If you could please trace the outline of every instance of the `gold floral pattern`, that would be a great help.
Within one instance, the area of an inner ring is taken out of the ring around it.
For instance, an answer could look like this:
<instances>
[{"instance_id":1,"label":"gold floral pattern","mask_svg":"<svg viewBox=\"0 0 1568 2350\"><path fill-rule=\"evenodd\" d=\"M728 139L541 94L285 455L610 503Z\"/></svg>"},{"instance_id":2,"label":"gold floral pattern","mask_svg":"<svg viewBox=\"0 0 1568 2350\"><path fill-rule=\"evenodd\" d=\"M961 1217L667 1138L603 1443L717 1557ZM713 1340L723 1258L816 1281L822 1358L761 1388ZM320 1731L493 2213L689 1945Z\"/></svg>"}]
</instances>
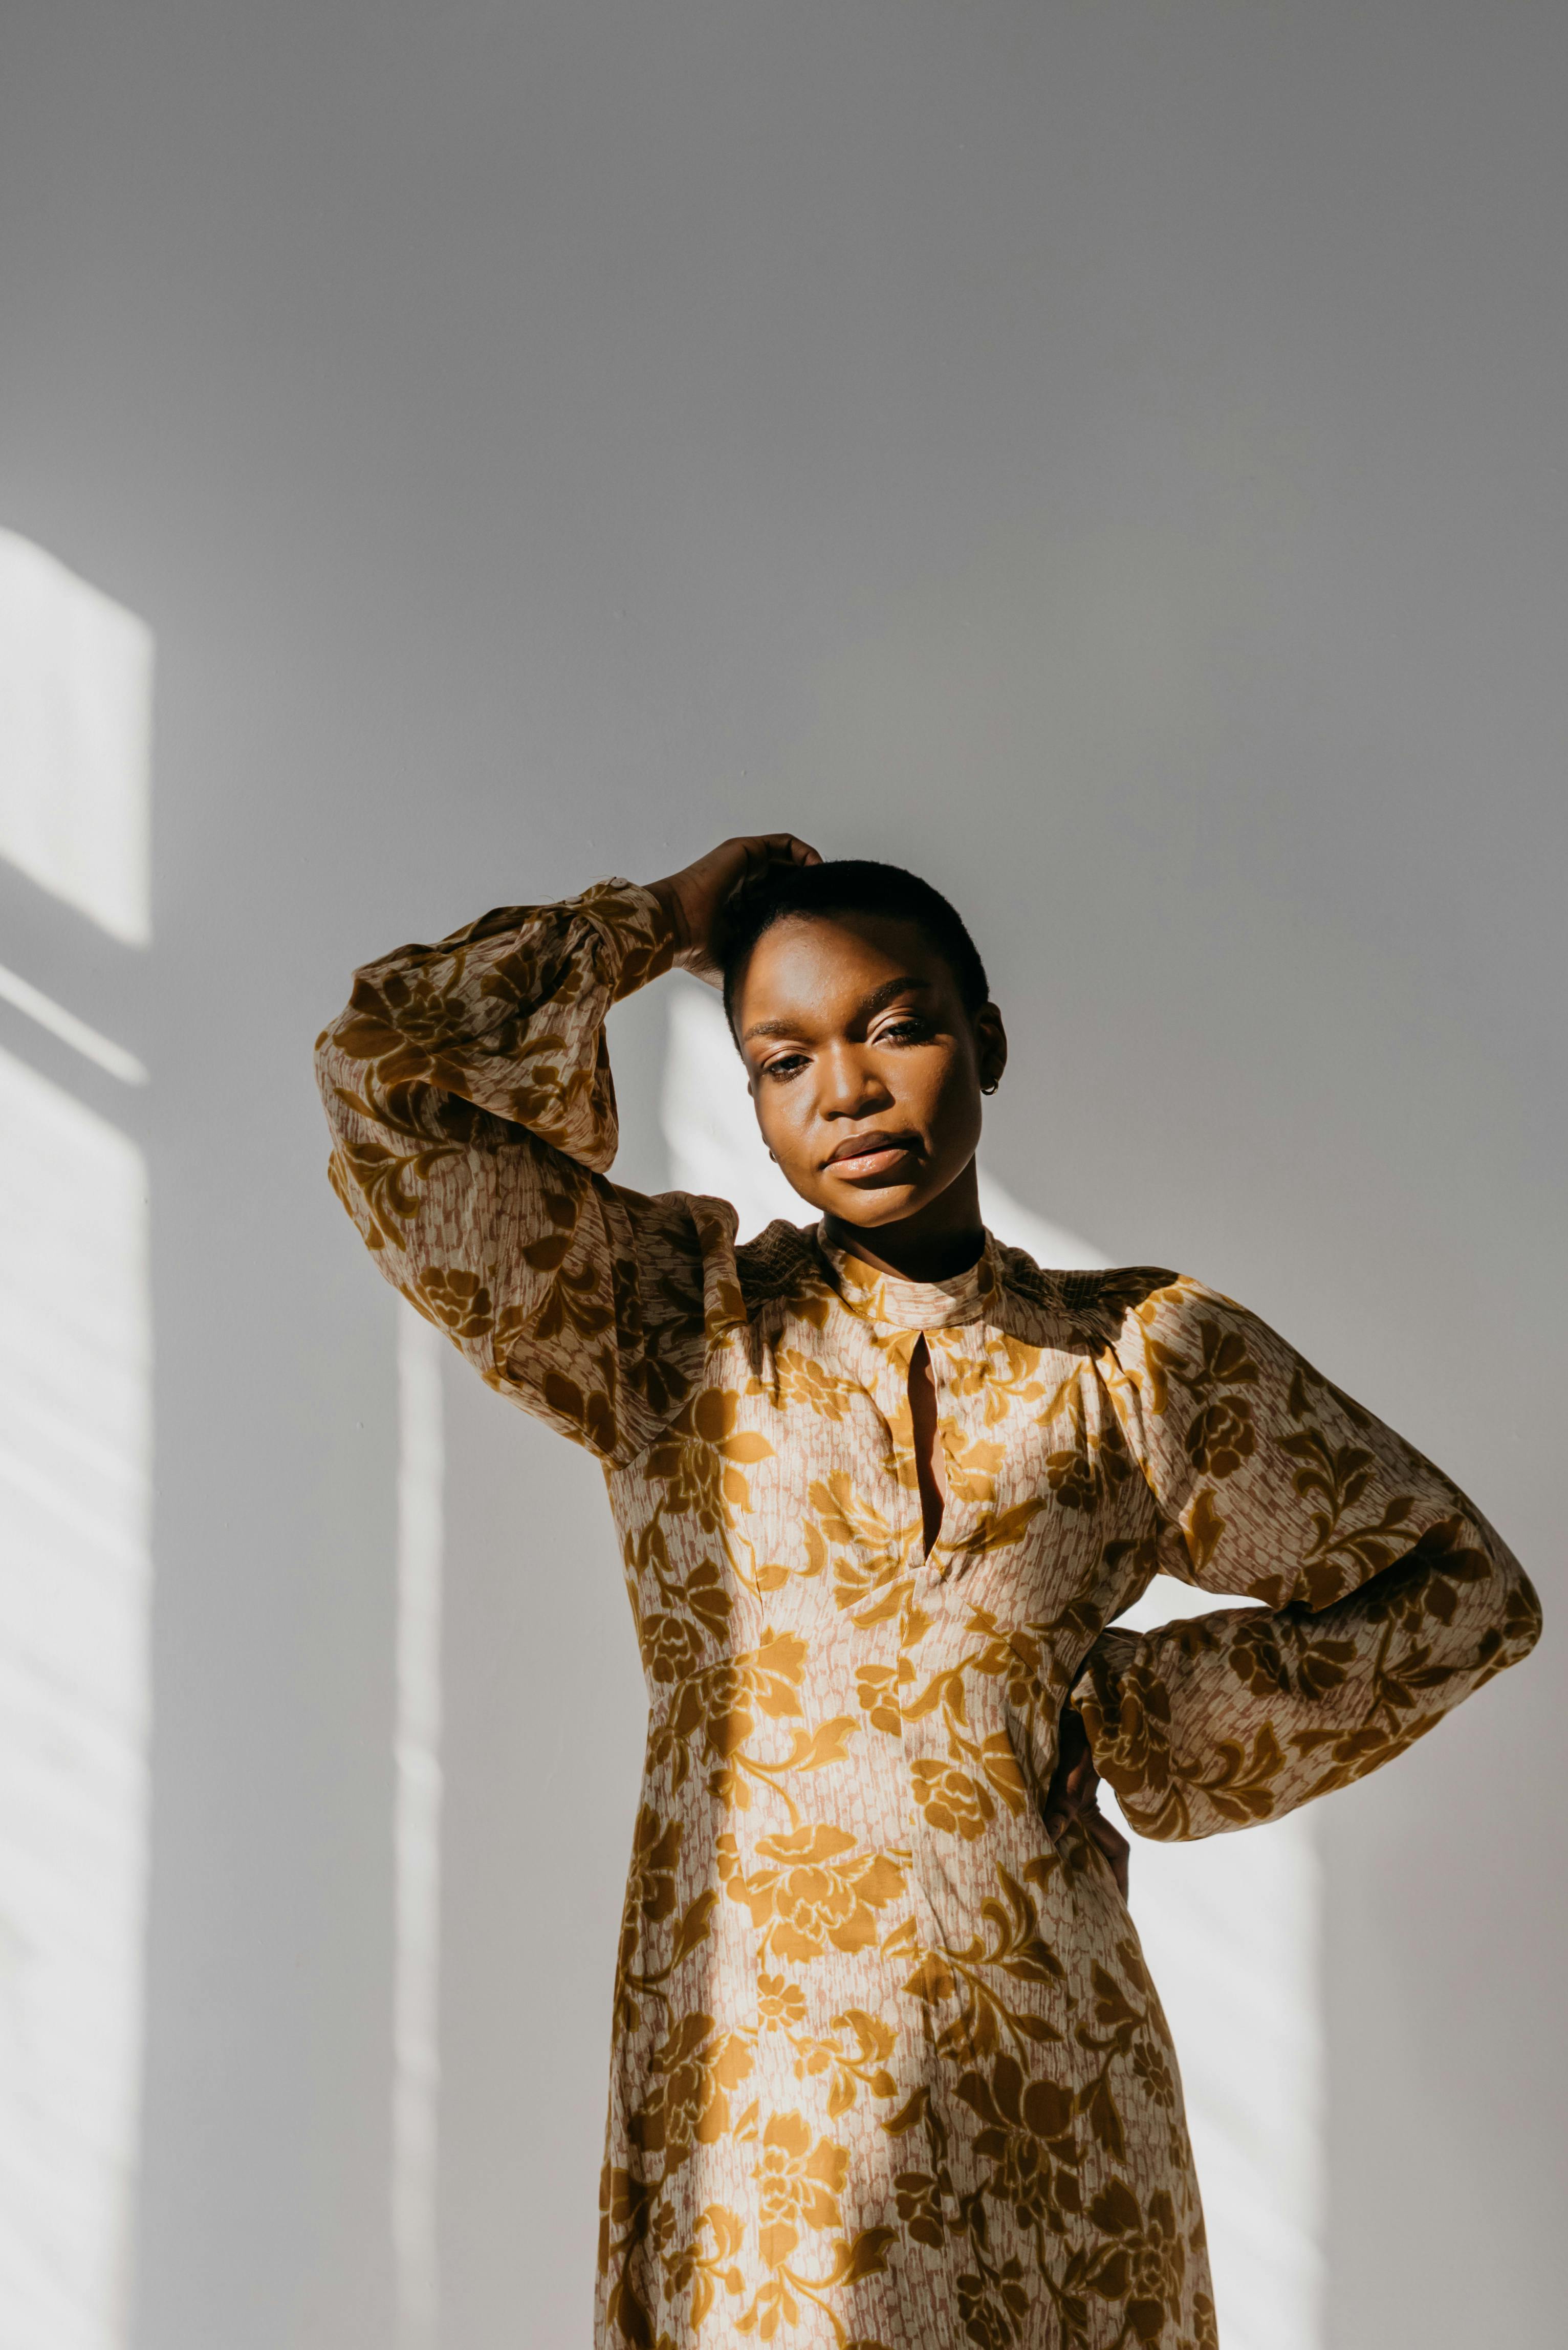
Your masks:
<instances>
[{"instance_id":1,"label":"gold floral pattern","mask_svg":"<svg viewBox=\"0 0 1568 2350\"><path fill-rule=\"evenodd\" d=\"M748 1875L742 1870L737 1840L730 1835L719 1838L717 1869L728 1893L749 1909L763 1955L800 1963L819 1958L829 1949L846 1953L866 1950L877 1941L878 1914L905 1890L906 1874L888 1853L857 1850L855 1835L826 1823L761 1839L755 1849L763 1866Z\"/></svg>"},{"instance_id":2,"label":"gold floral pattern","mask_svg":"<svg viewBox=\"0 0 1568 2350\"><path fill-rule=\"evenodd\" d=\"M1068 1700L1135 1828L1168 1840L1264 1823L1391 1760L1535 1641L1540 1610L1528 1579L1489 1524L1450 1482L1241 1306L1167 1271L1054 1274L991 1239L971 1272L940 1284L893 1281L782 1222L743 1248L722 1202L615 1186L616 1107L602 1030L608 1005L669 966L672 940L650 892L608 881L566 905L499 909L438 944L406 948L358 973L350 1003L317 1046L335 1188L382 1271L498 1391L596 1453L607 1477L649 1693L649 1740L618 1949L595 2341L648 2350L754 2340L794 2350L1216 2350L1214 2311L1174 2052L1130 1919L1099 1850L1075 1825L1053 1842L1043 1814ZM926 1555L907 1384L922 1335L937 1394L947 1504ZM1137 1634L1116 1623L1160 1570L1249 1603Z\"/></svg>"}]
</instances>

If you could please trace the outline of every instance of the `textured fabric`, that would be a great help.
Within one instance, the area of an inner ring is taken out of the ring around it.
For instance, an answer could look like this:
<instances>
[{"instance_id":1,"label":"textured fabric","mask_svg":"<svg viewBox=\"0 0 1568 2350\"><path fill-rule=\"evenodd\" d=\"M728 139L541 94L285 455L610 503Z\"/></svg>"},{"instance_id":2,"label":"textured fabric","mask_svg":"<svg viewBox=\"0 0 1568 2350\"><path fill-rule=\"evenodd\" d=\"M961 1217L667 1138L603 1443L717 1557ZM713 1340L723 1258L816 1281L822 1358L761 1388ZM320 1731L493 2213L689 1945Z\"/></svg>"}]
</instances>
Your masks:
<instances>
[{"instance_id":1,"label":"textured fabric","mask_svg":"<svg viewBox=\"0 0 1568 2350\"><path fill-rule=\"evenodd\" d=\"M733 1211L702 1197L637 1195L607 1180L617 1128L602 1024L608 1004L668 965L671 939L653 896L613 881L565 906L499 910L435 947L410 947L365 970L318 1052L337 1191L388 1277L453 1340L490 1385L597 1454L605 1469L650 1694L647 1766L618 1950L596 2340L668 2349L755 2337L808 2350L1212 2345L1216 2337L1201 2221L1172 2048L1131 1920L1103 1857L1076 1825L1054 1842L1042 1822L1064 1701L1079 1704L1099 1767L1144 1835L1182 1839L1271 1819L1393 1757L1534 1641L1539 1607L1517 1562L1455 1486L1240 1306L1164 1270L1054 1274L991 1239L971 1271L937 1285L887 1279L785 1223L737 1250ZM907 1378L923 1332L935 1381L948 1492L939 1537L925 1555ZM1251 1602L1139 1636L1113 1627L1159 1569Z\"/></svg>"}]
</instances>

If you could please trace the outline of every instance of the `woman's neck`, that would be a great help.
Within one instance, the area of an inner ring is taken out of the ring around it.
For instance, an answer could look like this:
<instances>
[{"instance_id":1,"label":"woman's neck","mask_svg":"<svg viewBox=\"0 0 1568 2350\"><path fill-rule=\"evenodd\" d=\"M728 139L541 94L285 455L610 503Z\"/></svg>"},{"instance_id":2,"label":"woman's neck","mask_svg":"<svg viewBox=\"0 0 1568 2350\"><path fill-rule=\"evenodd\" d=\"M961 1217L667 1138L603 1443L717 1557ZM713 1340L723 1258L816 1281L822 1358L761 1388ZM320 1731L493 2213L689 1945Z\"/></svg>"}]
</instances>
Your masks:
<instances>
[{"instance_id":1,"label":"woman's neck","mask_svg":"<svg viewBox=\"0 0 1568 2350\"><path fill-rule=\"evenodd\" d=\"M973 1160L945 1191L909 1218L873 1227L857 1226L827 1212L822 1221L828 1243L879 1272L910 1281L929 1283L950 1279L971 1267L983 1253L985 1235L980 1211L976 1167Z\"/></svg>"}]
</instances>

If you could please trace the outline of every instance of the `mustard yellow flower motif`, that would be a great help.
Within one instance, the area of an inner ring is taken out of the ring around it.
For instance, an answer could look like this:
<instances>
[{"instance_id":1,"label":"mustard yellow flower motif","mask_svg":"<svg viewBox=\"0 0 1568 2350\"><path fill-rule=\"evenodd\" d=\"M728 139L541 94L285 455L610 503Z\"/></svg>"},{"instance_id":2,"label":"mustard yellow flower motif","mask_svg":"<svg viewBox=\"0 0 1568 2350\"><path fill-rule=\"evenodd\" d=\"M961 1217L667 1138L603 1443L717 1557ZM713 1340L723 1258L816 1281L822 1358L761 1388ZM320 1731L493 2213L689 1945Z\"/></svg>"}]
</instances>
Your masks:
<instances>
[{"instance_id":1,"label":"mustard yellow flower motif","mask_svg":"<svg viewBox=\"0 0 1568 2350\"><path fill-rule=\"evenodd\" d=\"M682 1828L679 1819L664 1825L650 1806L644 1806L639 1815L622 1916L615 1979L615 2009L618 2031L635 2028L643 2013L639 2002L645 1994L665 2012L669 2002L665 1985L708 1937L711 1915L720 1897L710 1886L702 1885L675 1918ZM652 1931L673 1919L669 1934Z\"/></svg>"},{"instance_id":2,"label":"mustard yellow flower motif","mask_svg":"<svg viewBox=\"0 0 1568 2350\"><path fill-rule=\"evenodd\" d=\"M1174 2111L1177 2101L1175 2076L1163 2049L1154 2040L1143 2040L1135 2046L1132 2059L1135 2074L1148 2093L1151 2102L1168 2111Z\"/></svg>"},{"instance_id":3,"label":"mustard yellow flower motif","mask_svg":"<svg viewBox=\"0 0 1568 2350\"><path fill-rule=\"evenodd\" d=\"M1099 1494L1099 1481L1093 1464L1085 1454L1075 1450L1067 1449L1051 1452L1045 1464L1048 1485L1057 1503L1064 1508L1074 1510L1089 1510L1095 1506Z\"/></svg>"},{"instance_id":4,"label":"mustard yellow flower motif","mask_svg":"<svg viewBox=\"0 0 1568 2350\"><path fill-rule=\"evenodd\" d=\"M653 1682L669 1686L687 1679L701 1667L708 1649L701 1627L691 1616L661 1611L644 1617L638 1627L645 1671Z\"/></svg>"},{"instance_id":5,"label":"mustard yellow flower motif","mask_svg":"<svg viewBox=\"0 0 1568 2350\"><path fill-rule=\"evenodd\" d=\"M698 2335L716 2300L721 2286L731 2296L744 2292L744 2279L736 2259L743 2251L746 2230L742 2217L730 2208L716 2203L706 2206L698 2216L691 2237L682 2244L678 2239L675 2252L665 2262L669 2291L677 2298L690 2289L691 2334ZM704 2238L711 2239L711 2249L704 2249Z\"/></svg>"},{"instance_id":6,"label":"mustard yellow flower motif","mask_svg":"<svg viewBox=\"0 0 1568 2350\"><path fill-rule=\"evenodd\" d=\"M493 1307L491 1290L480 1275L461 1267L426 1267L419 1279L417 1300L446 1329L460 1338L476 1338L488 1333L493 1322Z\"/></svg>"},{"instance_id":7,"label":"mustard yellow flower motif","mask_svg":"<svg viewBox=\"0 0 1568 2350\"><path fill-rule=\"evenodd\" d=\"M871 1726L889 1735L898 1736L901 1733L902 1719L898 1690L898 1668L894 1665L873 1663L858 1666L856 1676L857 1700L868 1717Z\"/></svg>"},{"instance_id":8,"label":"mustard yellow flower motif","mask_svg":"<svg viewBox=\"0 0 1568 2350\"><path fill-rule=\"evenodd\" d=\"M815 2140L806 2120L798 2111L772 2115L763 2131L762 2158L753 2173L758 2188L761 2255L767 2268L777 2270L786 2262L800 2241L804 2229L821 2232L842 2226L839 2199L849 2171L847 2149L825 2137Z\"/></svg>"},{"instance_id":9,"label":"mustard yellow flower motif","mask_svg":"<svg viewBox=\"0 0 1568 2350\"><path fill-rule=\"evenodd\" d=\"M798 1985L783 1976L765 1973L759 1976L757 1986L757 2013L759 2023L766 2030L799 2030L806 2023L808 2011L805 1994Z\"/></svg>"},{"instance_id":10,"label":"mustard yellow flower motif","mask_svg":"<svg viewBox=\"0 0 1568 2350\"><path fill-rule=\"evenodd\" d=\"M848 1409L855 1391L847 1382L830 1372L816 1357L788 1347L779 1349L774 1357L774 1372L777 1384L776 1400L783 1409L805 1407L819 1418L834 1420L843 1419Z\"/></svg>"},{"instance_id":11,"label":"mustard yellow flower motif","mask_svg":"<svg viewBox=\"0 0 1568 2350\"><path fill-rule=\"evenodd\" d=\"M647 1451L646 1469L649 1478L665 1486L667 1505L672 1512L688 1515L697 1526L711 1534L728 1523L733 1512L751 1508L750 1487L743 1470L774 1456L774 1446L758 1431L735 1426L740 1397L732 1388L711 1386L700 1389L673 1421L670 1434Z\"/></svg>"},{"instance_id":12,"label":"mustard yellow flower motif","mask_svg":"<svg viewBox=\"0 0 1568 2350\"><path fill-rule=\"evenodd\" d=\"M1021 2261L1012 2257L985 2276L962 2272L958 2279L958 2309L968 2342L978 2350L1013 2350L1022 2338L1020 2328L1028 2320L1031 2300Z\"/></svg>"},{"instance_id":13,"label":"mustard yellow flower motif","mask_svg":"<svg viewBox=\"0 0 1568 2350\"><path fill-rule=\"evenodd\" d=\"M1259 1383L1260 1371L1251 1356L1245 1336L1240 1331L1222 1327L1219 1322L1204 1317L1198 1326L1202 1357L1197 1371L1182 1373L1194 1393L1206 1393L1220 1386L1250 1385Z\"/></svg>"},{"instance_id":14,"label":"mustard yellow flower motif","mask_svg":"<svg viewBox=\"0 0 1568 2350\"><path fill-rule=\"evenodd\" d=\"M846 1954L870 1947L877 1938L877 1913L905 1892L904 1871L888 1852L857 1849L857 1839L846 1831L823 1823L761 1840L756 1852L765 1866L748 1875L742 1871L736 1840L729 1835L719 1839L719 1870L730 1898L745 1905L763 1935L763 1952L774 1958L803 1963L822 1956L829 1947Z\"/></svg>"},{"instance_id":15,"label":"mustard yellow flower motif","mask_svg":"<svg viewBox=\"0 0 1568 2350\"><path fill-rule=\"evenodd\" d=\"M911 1766L911 1789L929 1827L971 1843L982 1835L994 1814L994 1805L985 1786L955 1766L934 1760L919 1760Z\"/></svg>"},{"instance_id":16,"label":"mustard yellow flower motif","mask_svg":"<svg viewBox=\"0 0 1568 2350\"><path fill-rule=\"evenodd\" d=\"M954 1502L988 1503L994 1498L996 1477L1005 1457L1005 1448L996 1441L978 1438L965 1443L950 1430L943 1429L942 1437L949 1494Z\"/></svg>"},{"instance_id":17,"label":"mustard yellow flower motif","mask_svg":"<svg viewBox=\"0 0 1568 2350\"><path fill-rule=\"evenodd\" d=\"M1124 2239L1124 2247L1103 2252L1092 2280L1095 2290L1107 2298L1124 2299L1126 2334L1137 2345L1153 2345L1167 2337L1170 2317L1181 2306L1189 2248L1178 2224L1171 2197L1164 2189L1154 2191L1142 2213L1133 2191L1115 2176L1090 2206L1089 2216L1106 2239Z\"/></svg>"},{"instance_id":18,"label":"mustard yellow flower motif","mask_svg":"<svg viewBox=\"0 0 1568 2350\"><path fill-rule=\"evenodd\" d=\"M978 2071L962 2075L956 2092L983 2125L973 2139L975 2153L995 2165L986 2190L1012 2206L1023 2228L1039 2239L1043 2232L1064 2233L1064 2217L1081 2210L1072 2090L1046 2078L1027 2079L1017 2061L1004 2053L997 2057L988 2075Z\"/></svg>"},{"instance_id":19,"label":"mustard yellow flower motif","mask_svg":"<svg viewBox=\"0 0 1568 2350\"><path fill-rule=\"evenodd\" d=\"M1256 1438L1251 1404L1244 1397L1220 1396L1199 1409L1188 1430L1187 1450L1197 1471L1222 1479L1233 1475L1256 1451Z\"/></svg>"},{"instance_id":20,"label":"mustard yellow flower motif","mask_svg":"<svg viewBox=\"0 0 1568 2350\"><path fill-rule=\"evenodd\" d=\"M628 2138L644 2153L662 2156L666 2177L688 2158L696 2144L713 2145L730 2127L729 2094L753 2071L753 2053L741 2034L716 2031L712 2018L695 2011L683 2017L650 2061L650 2079L643 2102L628 2120Z\"/></svg>"},{"instance_id":21,"label":"mustard yellow flower motif","mask_svg":"<svg viewBox=\"0 0 1568 2350\"><path fill-rule=\"evenodd\" d=\"M947 2232L940 2181L931 2174L912 2170L897 2173L894 2181L898 2216L907 2234L914 2241L940 2251L946 2240Z\"/></svg>"},{"instance_id":22,"label":"mustard yellow flower motif","mask_svg":"<svg viewBox=\"0 0 1568 2350\"><path fill-rule=\"evenodd\" d=\"M664 1824L652 1807L645 1804L639 1809L624 1905L624 1916L634 1937L637 1918L658 1923L670 1915L676 1903L676 1877L682 1838L682 1825L678 1819Z\"/></svg>"}]
</instances>

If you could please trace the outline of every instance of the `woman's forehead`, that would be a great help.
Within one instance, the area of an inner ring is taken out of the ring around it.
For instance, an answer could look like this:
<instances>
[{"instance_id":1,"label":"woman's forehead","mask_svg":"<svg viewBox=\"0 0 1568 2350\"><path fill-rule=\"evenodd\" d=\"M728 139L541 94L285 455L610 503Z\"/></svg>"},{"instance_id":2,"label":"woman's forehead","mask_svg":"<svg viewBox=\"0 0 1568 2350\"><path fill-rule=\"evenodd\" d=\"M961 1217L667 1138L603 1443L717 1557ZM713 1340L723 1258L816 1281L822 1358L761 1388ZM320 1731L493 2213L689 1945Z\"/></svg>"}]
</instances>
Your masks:
<instances>
[{"instance_id":1,"label":"woman's forehead","mask_svg":"<svg viewBox=\"0 0 1568 2350\"><path fill-rule=\"evenodd\" d=\"M914 990L939 993L956 993L956 983L945 959L917 923L906 919L872 914L785 916L763 931L753 948L735 994L736 1026L742 1039L759 1023L786 1022L816 1026L848 1024L863 1015L868 997L884 999Z\"/></svg>"}]
</instances>

